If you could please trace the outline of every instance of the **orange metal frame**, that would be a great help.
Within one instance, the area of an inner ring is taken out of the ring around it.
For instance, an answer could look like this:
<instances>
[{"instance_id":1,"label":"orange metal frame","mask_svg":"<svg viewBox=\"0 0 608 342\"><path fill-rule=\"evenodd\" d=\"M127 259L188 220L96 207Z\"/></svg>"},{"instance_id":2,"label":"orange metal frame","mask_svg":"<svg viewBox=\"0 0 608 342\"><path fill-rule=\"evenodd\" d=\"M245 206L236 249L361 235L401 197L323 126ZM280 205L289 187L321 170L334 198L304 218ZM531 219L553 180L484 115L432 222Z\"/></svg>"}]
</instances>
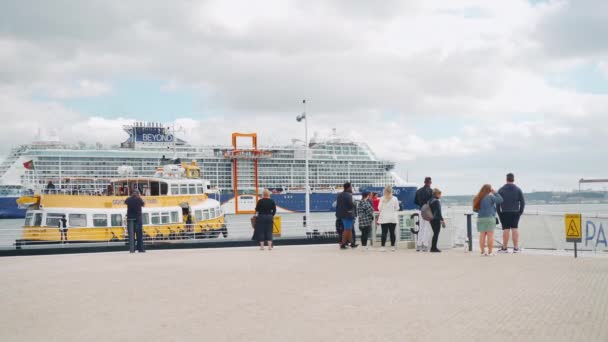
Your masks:
<instances>
[{"instance_id":1,"label":"orange metal frame","mask_svg":"<svg viewBox=\"0 0 608 342\"><path fill-rule=\"evenodd\" d=\"M233 175L234 185L233 187L235 203L235 214L251 214L256 212L247 210L241 212L238 207L238 195L239 197L238 188L238 181L237 162L238 158L236 156L242 152L247 152L252 151L254 156L253 160L254 166L254 183L256 202L259 197L258 188L258 161L256 157L258 152L257 145L257 133L232 133L233 159L232 157L233 167ZM237 138L241 138L239 137L251 138L252 142L252 150L247 149L239 150L237 146Z\"/></svg>"}]
</instances>

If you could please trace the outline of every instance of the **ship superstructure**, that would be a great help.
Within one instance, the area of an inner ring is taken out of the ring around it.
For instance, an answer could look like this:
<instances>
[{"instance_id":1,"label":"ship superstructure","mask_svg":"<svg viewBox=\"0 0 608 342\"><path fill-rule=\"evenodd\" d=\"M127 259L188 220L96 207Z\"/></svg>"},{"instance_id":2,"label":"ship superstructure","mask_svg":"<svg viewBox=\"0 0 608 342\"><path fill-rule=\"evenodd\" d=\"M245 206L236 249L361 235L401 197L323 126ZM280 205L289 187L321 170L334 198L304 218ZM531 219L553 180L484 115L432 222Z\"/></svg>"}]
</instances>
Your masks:
<instances>
[{"instance_id":1,"label":"ship superstructure","mask_svg":"<svg viewBox=\"0 0 608 342\"><path fill-rule=\"evenodd\" d=\"M112 147L79 145L75 146L57 143L47 144L36 143L15 147L0 166L0 187L22 185L27 188L43 189L50 181L56 189L103 189L111 178L117 177L119 168L129 167L135 176L152 176L152 170L164 161L177 159L190 161L195 160L213 187L220 190L224 211L230 213L233 197L232 146L224 145L193 146L176 137L171 127L157 123L136 123L122 127L130 137L120 145ZM393 171L395 162L378 159L366 144L340 138L334 130L333 134L324 140L314 136L309 142L309 175L311 190L311 211L331 211L335 195L345 181L350 181L360 189L373 188L378 189L388 184L402 186L412 197L415 187L400 183ZM279 207L286 211L304 211L305 146L294 140L291 145L262 147L269 158L260 159L258 165L258 183L260 188L271 189ZM410 206L409 200L404 199L404 207ZM33 164L28 170L24 165L29 166L28 162Z\"/></svg>"}]
</instances>

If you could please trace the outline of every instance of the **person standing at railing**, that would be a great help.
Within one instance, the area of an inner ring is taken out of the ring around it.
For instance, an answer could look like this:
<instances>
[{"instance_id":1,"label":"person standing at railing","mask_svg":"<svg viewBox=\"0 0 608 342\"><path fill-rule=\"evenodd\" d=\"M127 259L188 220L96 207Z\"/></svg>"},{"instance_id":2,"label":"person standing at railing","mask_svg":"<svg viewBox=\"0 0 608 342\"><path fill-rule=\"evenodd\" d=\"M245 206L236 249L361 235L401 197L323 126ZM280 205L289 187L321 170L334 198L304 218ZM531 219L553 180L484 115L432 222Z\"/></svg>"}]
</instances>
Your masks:
<instances>
[{"instance_id":1,"label":"person standing at railing","mask_svg":"<svg viewBox=\"0 0 608 342\"><path fill-rule=\"evenodd\" d=\"M368 250L367 242L371 231L372 225L374 218L374 213L372 205L369 200L370 194L368 191L363 191L361 200L357 206L357 212L359 225L359 229L361 232L361 242L364 249Z\"/></svg>"},{"instance_id":2,"label":"person standing at railing","mask_svg":"<svg viewBox=\"0 0 608 342\"><path fill-rule=\"evenodd\" d=\"M419 228L416 241L416 251L426 251L429 245L429 242L431 238L431 230L432 228L429 222L423 219L420 212L418 210L419 220ZM418 207L419 210L420 210L423 205L428 203L433 197L433 191L431 187L432 182L431 177L425 177L424 186L416 191L415 196L414 202Z\"/></svg>"},{"instance_id":3,"label":"person standing at railing","mask_svg":"<svg viewBox=\"0 0 608 342\"><path fill-rule=\"evenodd\" d=\"M258 201L255 209L257 216L255 224L255 230L254 234L255 238L260 244L260 250L264 250L264 242L266 242L268 246L268 250L272 250L273 232L274 215L276 214L276 203L270 197L270 191L266 188L263 192L263 198Z\"/></svg>"},{"instance_id":4,"label":"person standing at railing","mask_svg":"<svg viewBox=\"0 0 608 342\"><path fill-rule=\"evenodd\" d=\"M372 192L371 197L372 205L375 212L378 212L379 210L379 206L380 200L377 192Z\"/></svg>"},{"instance_id":5,"label":"person standing at railing","mask_svg":"<svg viewBox=\"0 0 608 342\"><path fill-rule=\"evenodd\" d=\"M442 193L439 189L435 188L433 191L433 198L430 200L429 205L433 215L433 219L429 222L432 228L433 234L431 247L430 252L436 253L441 251L437 247L438 238L440 233L441 227L445 227L445 222L442 215L441 204L440 200Z\"/></svg>"},{"instance_id":6,"label":"person standing at railing","mask_svg":"<svg viewBox=\"0 0 608 342\"><path fill-rule=\"evenodd\" d=\"M503 202L503 198L492 188L490 184L484 184L473 200L473 210L478 213L477 228L480 233L480 247L482 256L493 256L494 231L496 224L496 205L497 205ZM487 240L488 252L485 251L486 242Z\"/></svg>"},{"instance_id":7,"label":"person standing at railing","mask_svg":"<svg viewBox=\"0 0 608 342\"><path fill-rule=\"evenodd\" d=\"M136 248L138 252L143 253L145 252L143 238L143 230L142 209L145 204L143 200L140 195L139 190L135 189L130 196L124 201L127 206L127 222L133 220L135 224L134 229L134 233L136 240Z\"/></svg>"},{"instance_id":8,"label":"person standing at railing","mask_svg":"<svg viewBox=\"0 0 608 342\"><path fill-rule=\"evenodd\" d=\"M509 232L512 232L513 244L513 253L519 253L519 237L518 226L519 220L524 211L525 206L525 202L522 190L514 184L514 177L513 173L508 173L506 176L506 180L507 184L500 188L498 192L503 198L503 203L498 205L496 209L502 225L503 233L503 243L502 248L497 252L502 253L508 253Z\"/></svg>"},{"instance_id":9,"label":"person standing at railing","mask_svg":"<svg viewBox=\"0 0 608 342\"><path fill-rule=\"evenodd\" d=\"M399 203L396 197L393 196L392 186L387 185L384 190L383 196L380 201L379 208L380 214L379 212L378 222L381 226L382 231L381 240L381 250L382 252L386 251L385 244L386 244L387 234L390 233L391 245L391 250L395 251L396 236L395 231L397 220L397 214L399 210Z\"/></svg>"},{"instance_id":10,"label":"person standing at railing","mask_svg":"<svg viewBox=\"0 0 608 342\"><path fill-rule=\"evenodd\" d=\"M67 242L67 233L68 229L67 226L67 222L66 215L62 215L61 220L60 218L58 224L61 236L61 241L62 243Z\"/></svg>"},{"instance_id":11,"label":"person standing at railing","mask_svg":"<svg viewBox=\"0 0 608 342\"><path fill-rule=\"evenodd\" d=\"M56 193L55 192L55 185L49 180L46 186L46 192L50 194Z\"/></svg>"},{"instance_id":12,"label":"person standing at railing","mask_svg":"<svg viewBox=\"0 0 608 342\"><path fill-rule=\"evenodd\" d=\"M355 208L352 193L352 186L350 182L346 182L343 187L344 191L337 195L336 206L336 216L342 223L343 230L340 245L340 249L346 249L349 242L354 249L356 246L353 242L353 232L355 213L354 214Z\"/></svg>"}]
</instances>

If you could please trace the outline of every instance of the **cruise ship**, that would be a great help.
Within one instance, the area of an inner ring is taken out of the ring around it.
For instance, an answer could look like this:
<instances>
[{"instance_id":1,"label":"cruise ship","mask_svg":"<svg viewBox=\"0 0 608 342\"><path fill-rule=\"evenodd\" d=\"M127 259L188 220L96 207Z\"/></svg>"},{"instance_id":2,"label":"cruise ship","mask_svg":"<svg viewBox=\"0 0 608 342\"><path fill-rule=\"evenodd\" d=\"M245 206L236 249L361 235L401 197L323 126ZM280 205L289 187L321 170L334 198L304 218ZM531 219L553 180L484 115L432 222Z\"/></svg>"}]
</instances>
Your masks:
<instances>
[{"instance_id":1,"label":"cruise ship","mask_svg":"<svg viewBox=\"0 0 608 342\"><path fill-rule=\"evenodd\" d=\"M203 177L211 182L224 213L234 213L236 208L253 210L256 200L253 179L257 178L258 189L270 189L280 212L305 212L305 172L306 146L294 139L291 145L261 147L256 155L264 157L256 160L257 170L246 170L242 166L237 173L235 146L227 145L194 146L175 136L175 129L160 123L137 122L122 127L129 137L119 145L107 147L100 144L91 146L81 143L77 145L64 144L57 140L51 141L40 140L13 148L0 165L0 218L24 218L25 212L17 207L15 199L27 192L41 191L72 192L98 190L101 195L111 179L118 176L120 170L130 170L134 176L150 177L155 167L174 161L196 161L203 171ZM335 210L335 200L344 182L350 181L357 191L376 191L381 196L384 186L392 184L403 209L414 209L413 201L416 186L404 182L394 173L395 162L379 159L365 143L352 141L339 137L334 128L331 137L319 138L316 134L309 142L309 153L310 212L330 212Z\"/></svg>"}]
</instances>

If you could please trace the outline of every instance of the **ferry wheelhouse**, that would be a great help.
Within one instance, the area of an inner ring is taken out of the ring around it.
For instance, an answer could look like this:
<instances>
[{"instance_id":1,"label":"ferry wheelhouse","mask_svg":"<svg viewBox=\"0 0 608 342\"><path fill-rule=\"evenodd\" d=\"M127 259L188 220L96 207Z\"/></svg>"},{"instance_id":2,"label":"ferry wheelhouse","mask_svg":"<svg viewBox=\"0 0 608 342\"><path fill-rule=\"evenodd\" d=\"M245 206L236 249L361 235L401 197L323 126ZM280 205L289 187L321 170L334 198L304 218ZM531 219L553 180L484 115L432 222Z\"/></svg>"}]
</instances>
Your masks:
<instances>
[{"instance_id":1,"label":"ferry wheelhouse","mask_svg":"<svg viewBox=\"0 0 608 342\"><path fill-rule=\"evenodd\" d=\"M126 206L123 201L137 188L142 195L145 205L142 211L144 236L146 240L171 240L193 238L216 238L221 234L227 238L228 233L219 201L208 197L213 191L208 181L201 178L201 171L195 162L187 163L165 165L158 168L153 177L137 177L128 175L129 169L118 170L125 176L111 180L104 191L44 191L32 196L22 196L17 201L19 206L27 210L20 244L40 242L91 242L120 241L127 239L126 222ZM67 234L63 234L60 225L62 218L67 219Z\"/></svg>"}]
</instances>

